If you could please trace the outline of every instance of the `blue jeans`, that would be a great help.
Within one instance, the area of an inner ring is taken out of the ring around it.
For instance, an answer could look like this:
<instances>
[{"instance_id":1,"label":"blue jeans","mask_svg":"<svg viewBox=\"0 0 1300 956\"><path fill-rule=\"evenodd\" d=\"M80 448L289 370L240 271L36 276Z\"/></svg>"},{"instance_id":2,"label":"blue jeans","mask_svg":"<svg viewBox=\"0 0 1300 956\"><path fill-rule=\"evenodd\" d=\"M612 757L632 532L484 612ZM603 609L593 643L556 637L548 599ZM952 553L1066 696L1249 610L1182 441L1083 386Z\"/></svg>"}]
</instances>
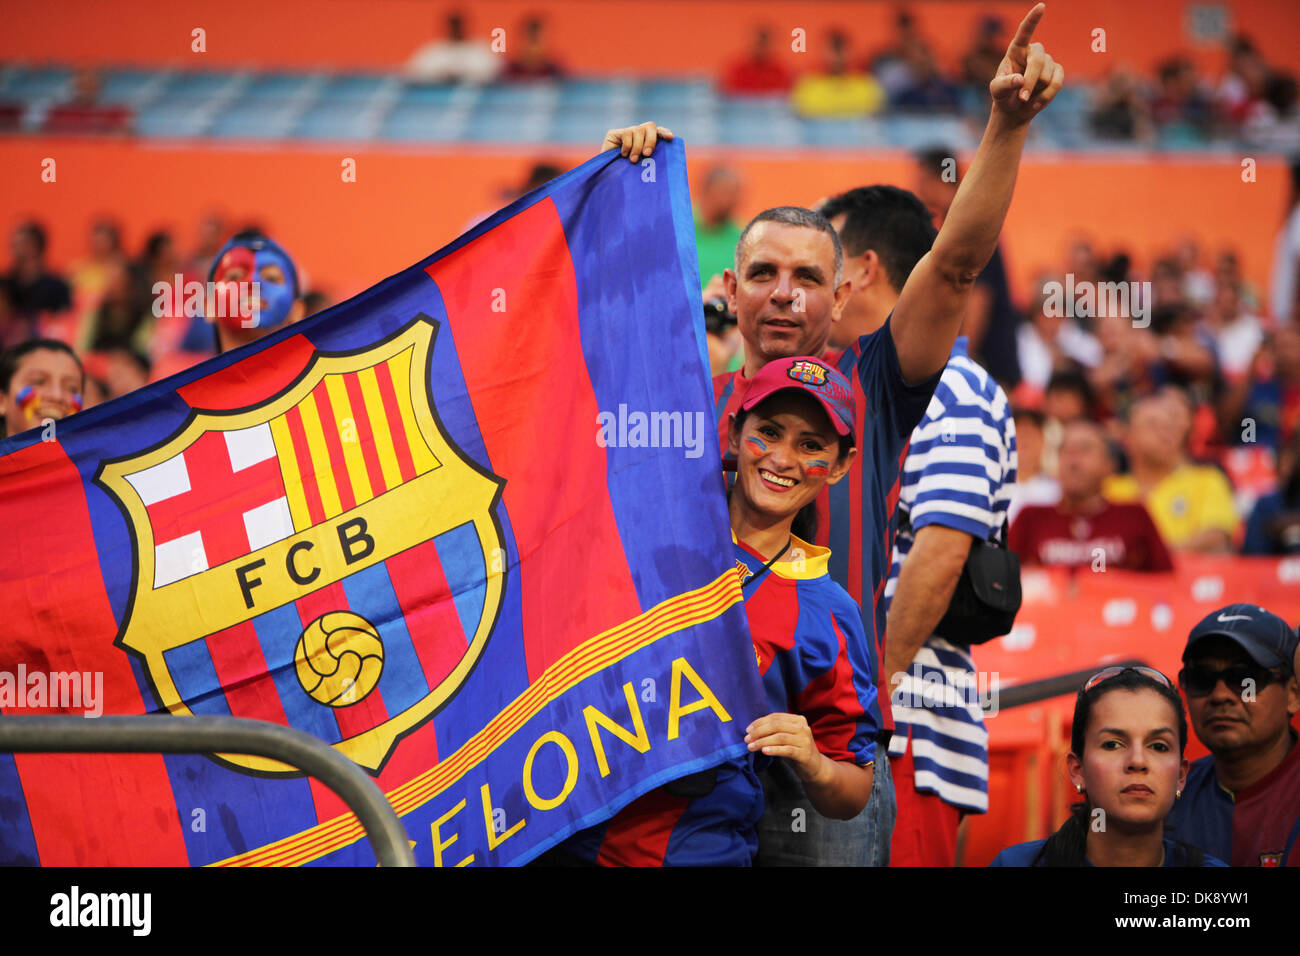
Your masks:
<instances>
[{"instance_id":1,"label":"blue jeans","mask_svg":"<svg viewBox=\"0 0 1300 956\"><path fill-rule=\"evenodd\" d=\"M824 818L811 805L800 782L786 763L779 760L760 777L764 786L766 811L759 825L759 849L756 866L888 866L891 839L897 814L897 804L885 746L877 746L872 792L866 807L857 817L847 820Z\"/></svg>"}]
</instances>

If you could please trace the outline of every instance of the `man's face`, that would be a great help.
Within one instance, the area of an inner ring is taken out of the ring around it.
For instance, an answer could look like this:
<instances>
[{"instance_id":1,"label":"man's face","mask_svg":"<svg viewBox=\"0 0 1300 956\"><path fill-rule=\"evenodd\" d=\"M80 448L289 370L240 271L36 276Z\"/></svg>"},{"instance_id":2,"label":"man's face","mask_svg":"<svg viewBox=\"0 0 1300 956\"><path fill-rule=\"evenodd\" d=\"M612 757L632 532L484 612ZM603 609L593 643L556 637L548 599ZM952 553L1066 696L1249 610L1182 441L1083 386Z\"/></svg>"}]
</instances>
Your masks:
<instances>
[{"instance_id":1,"label":"man's face","mask_svg":"<svg viewBox=\"0 0 1300 956\"><path fill-rule=\"evenodd\" d=\"M849 290L846 282L835 287L834 245L830 236L817 229L774 222L760 222L749 232L738 262L739 273L727 270L724 276L729 307L738 317L739 328L746 344L747 355L755 358L759 366L775 359L803 355L820 356L826 347L832 323L840 318Z\"/></svg>"},{"instance_id":2,"label":"man's face","mask_svg":"<svg viewBox=\"0 0 1300 956\"><path fill-rule=\"evenodd\" d=\"M22 358L6 393L0 396L0 410L3 414L8 435L12 435L40 425L47 419L58 420L82 409L82 373L75 360L65 352L46 349L37 349Z\"/></svg>"},{"instance_id":3,"label":"man's face","mask_svg":"<svg viewBox=\"0 0 1300 956\"><path fill-rule=\"evenodd\" d=\"M1138 404L1133 410L1128 431L1128 446L1133 457L1154 466L1165 467L1175 464L1179 456L1180 438L1175 414L1166 401L1149 401Z\"/></svg>"},{"instance_id":4,"label":"man's face","mask_svg":"<svg viewBox=\"0 0 1300 956\"><path fill-rule=\"evenodd\" d=\"M1242 671L1222 676L1206 695L1184 690L1190 718L1197 737L1216 756L1264 749L1287 733L1291 717L1300 707L1300 695L1297 691L1295 677L1290 677L1284 682L1272 678L1265 684L1257 666L1240 646L1224 638L1206 637L1193 646L1193 654L1185 663L1185 672L1195 669L1218 672L1244 666ZM1242 684L1241 676L1252 670L1257 672L1252 683Z\"/></svg>"},{"instance_id":5,"label":"man's face","mask_svg":"<svg viewBox=\"0 0 1300 956\"><path fill-rule=\"evenodd\" d=\"M738 176L727 170L717 172L706 179L698 200L701 216L706 222L717 223L730 220L739 204L741 192L741 182Z\"/></svg>"},{"instance_id":6,"label":"man's face","mask_svg":"<svg viewBox=\"0 0 1300 956\"><path fill-rule=\"evenodd\" d=\"M1099 493L1102 481L1109 470L1109 459L1103 438L1099 429L1087 423L1077 423L1067 427L1059 452L1059 480L1063 494L1068 498L1081 498L1092 497Z\"/></svg>"},{"instance_id":7,"label":"man's face","mask_svg":"<svg viewBox=\"0 0 1300 956\"><path fill-rule=\"evenodd\" d=\"M857 340L860 336L875 331L883 324L898 296L878 257L870 252L851 257L846 252L844 258L843 281L849 284L849 292L845 302L840 323L832 337L838 336L841 341L831 341L835 345L846 345ZM842 238L847 215L842 213L831 220L831 224ZM872 257L872 265L868 265L868 256Z\"/></svg>"}]
</instances>

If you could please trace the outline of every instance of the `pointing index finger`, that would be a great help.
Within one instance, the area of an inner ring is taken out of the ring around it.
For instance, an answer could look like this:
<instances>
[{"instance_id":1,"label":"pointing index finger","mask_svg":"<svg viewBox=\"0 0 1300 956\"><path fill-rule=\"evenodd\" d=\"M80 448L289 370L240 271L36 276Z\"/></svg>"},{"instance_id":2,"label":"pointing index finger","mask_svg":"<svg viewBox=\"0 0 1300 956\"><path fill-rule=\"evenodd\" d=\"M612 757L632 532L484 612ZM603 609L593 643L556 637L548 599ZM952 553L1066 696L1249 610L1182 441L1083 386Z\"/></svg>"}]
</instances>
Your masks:
<instances>
[{"instance_id":1,"label":"pointing index finger","mask_svg":"<svg viewBox=\"0 0 1300 956\"><path fill-rule=\"evenodd\" d=\"M1011 44L1011 48L1022 47L1027 47L1031 41L1036 27L1041 20L1045 12L1045 4L1039 2L1027 15L1018 27L1016 35Z\"/></svg>"}]
</instances>

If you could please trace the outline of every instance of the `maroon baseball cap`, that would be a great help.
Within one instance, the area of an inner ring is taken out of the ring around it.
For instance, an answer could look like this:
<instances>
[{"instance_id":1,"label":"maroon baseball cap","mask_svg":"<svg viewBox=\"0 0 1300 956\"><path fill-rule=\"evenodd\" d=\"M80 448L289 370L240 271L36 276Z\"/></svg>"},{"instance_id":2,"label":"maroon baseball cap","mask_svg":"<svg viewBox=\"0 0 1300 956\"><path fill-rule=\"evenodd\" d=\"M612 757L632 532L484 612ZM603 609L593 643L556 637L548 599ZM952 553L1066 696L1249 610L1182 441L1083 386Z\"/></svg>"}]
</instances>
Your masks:
<instances>
[{"instance_id":1,"label":"maroon baseball cap","mask_svg":"<svg viewBox=\"0 0 1300 956\"><path fill-rule=\"evenodd\" d=\"M856 419L854 395L849 381L837 370L818 358L810 356L795 356L766 363L751 380L740 409L747 411L778 391L795 388L805 391L814 396L826 411L837 434L853 438Z\"/></svg>"}]
</instances>

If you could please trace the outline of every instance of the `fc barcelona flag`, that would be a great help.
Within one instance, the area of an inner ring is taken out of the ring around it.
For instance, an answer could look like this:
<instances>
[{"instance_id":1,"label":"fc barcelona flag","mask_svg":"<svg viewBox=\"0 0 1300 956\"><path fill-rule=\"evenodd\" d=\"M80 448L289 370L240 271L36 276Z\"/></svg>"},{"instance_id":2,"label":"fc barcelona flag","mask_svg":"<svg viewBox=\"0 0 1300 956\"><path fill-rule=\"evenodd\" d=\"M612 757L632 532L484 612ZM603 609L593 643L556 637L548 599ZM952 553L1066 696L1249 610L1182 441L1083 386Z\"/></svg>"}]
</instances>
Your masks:
<instances>
[{"instance_id":1,"label":"fc barcelona flag","mask_svg":"<svg viewBox=\"0 0 1300 956\"><path fill-rule=\"evenodd\" d=\"M401 818L422 865L521 864L656 786L745 752L744 726L765 711L733 562L718 460L709 450L710 402L683 147L671 142L637 166L608 151L515 203L428 259L326 312L118 400L0 443L0 713L233 715L284 724L317 736L370 772ZM0 863L59 865L374 865L359 822L330 790L283 763L237 755L0 755Z\"/></svg>"}]
</instances>

